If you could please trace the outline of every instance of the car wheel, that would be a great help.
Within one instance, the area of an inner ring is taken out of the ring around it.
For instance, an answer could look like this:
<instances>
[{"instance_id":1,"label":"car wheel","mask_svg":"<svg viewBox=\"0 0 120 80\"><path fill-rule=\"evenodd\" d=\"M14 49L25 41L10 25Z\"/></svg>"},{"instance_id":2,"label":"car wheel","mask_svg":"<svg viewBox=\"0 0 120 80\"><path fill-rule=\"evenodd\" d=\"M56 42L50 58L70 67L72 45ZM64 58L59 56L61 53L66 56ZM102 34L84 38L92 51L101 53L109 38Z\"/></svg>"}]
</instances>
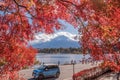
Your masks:
<instances>
[{"instance_id":1,"label":"car wheel","mask_svg":"<svg viewBox=\"0 0 120 80\"><path fill-rule=\"evenodd\" d=\"M38 80L43 80L44 76L43 75L39 75Z\"/></svg>"},{"instance_id":2,"label":"car wheel","mask_svg":"<svg viewBox=\"0 0 120 80\"><path fill-rule=\"evenodd\" d=\"M58 71L55 76L55 78L58 78L60 74Z\"/></svg>"}]
</instances>

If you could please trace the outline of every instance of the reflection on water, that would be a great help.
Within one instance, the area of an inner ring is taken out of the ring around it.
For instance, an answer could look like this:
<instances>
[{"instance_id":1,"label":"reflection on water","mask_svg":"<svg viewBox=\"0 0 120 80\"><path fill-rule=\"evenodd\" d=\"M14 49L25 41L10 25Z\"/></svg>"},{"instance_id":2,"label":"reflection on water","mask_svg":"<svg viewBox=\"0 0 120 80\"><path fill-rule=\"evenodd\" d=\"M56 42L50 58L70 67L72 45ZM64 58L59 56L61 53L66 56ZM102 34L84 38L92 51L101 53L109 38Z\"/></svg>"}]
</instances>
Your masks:
<instances>
[{"instance_id":1,"label":"reflection on water","mask_svg":"<svg viewBox=\"0 0 120 80\"><path fill-rule=\"evenodd\" d=\"M62 64L70 64L71 62L72 61L76 61L74 62L79 63L83 58L87 58L85 59L89 58L89 55L84 56L81 54L48 54L38 53L36 57L38 61L39 60L41 63L48 63L59 64L57 63Z\"/></svg>"}]
</instances>

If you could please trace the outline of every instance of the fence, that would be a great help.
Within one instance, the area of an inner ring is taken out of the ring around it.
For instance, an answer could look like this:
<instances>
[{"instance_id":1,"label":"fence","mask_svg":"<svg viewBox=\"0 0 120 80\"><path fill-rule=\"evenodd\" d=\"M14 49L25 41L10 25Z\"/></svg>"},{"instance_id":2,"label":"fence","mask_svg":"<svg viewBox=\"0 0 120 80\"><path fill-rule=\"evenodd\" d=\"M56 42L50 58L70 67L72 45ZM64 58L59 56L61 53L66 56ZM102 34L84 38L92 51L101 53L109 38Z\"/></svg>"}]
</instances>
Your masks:
<instances>
[{"instance_id":1,"label":"fence","mask_svg":"<svg viewBox=\"0 0 120 80\"><path fill-rule=\"evenodd\" d=\"M92 80L101 75L111 70L108 68L104 68L104 69L100 67L92 67L94 68L84 70L77 73L73 75L73 80Z\"/></svg>"}]
</instances>

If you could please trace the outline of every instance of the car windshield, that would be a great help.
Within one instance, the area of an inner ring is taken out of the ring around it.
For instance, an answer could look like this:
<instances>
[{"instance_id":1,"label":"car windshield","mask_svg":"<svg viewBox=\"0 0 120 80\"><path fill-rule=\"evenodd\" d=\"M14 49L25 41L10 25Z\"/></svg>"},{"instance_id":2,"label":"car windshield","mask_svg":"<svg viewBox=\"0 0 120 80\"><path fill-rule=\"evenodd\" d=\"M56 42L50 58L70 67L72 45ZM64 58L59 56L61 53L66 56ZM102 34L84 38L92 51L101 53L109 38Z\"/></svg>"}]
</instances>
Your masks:
<instances>
[{"instance_id":1,"label":"car windshield","mask_svg":"<svg viewBox=\"0 0 120 80\"><path fill-rule=\"evenodd\" d=\"M45 69L45 65L41 65L38 69Z\"/></svg>"}]
</instances>

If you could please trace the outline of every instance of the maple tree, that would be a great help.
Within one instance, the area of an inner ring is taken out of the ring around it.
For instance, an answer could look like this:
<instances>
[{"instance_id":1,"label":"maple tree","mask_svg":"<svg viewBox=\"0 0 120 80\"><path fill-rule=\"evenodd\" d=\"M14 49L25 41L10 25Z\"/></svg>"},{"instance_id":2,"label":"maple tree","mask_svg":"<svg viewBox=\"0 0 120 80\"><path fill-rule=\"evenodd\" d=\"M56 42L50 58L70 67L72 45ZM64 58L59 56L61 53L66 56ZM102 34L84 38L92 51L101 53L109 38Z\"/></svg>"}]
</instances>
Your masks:
<instances>
[{"instance_id":1,"label":"maple tree","mask_svg":"<svg viewBox=\"0 0 120 80\"><path fill-rule=\"evenodd\" d=\"M69 22L75 26L79 26L79 31L80 35L82 34L80 41L82 45L83 51L83 53L89 52L91 56L94 60L103 60L104 62L103 66L108 66L113 70L119 73L120 73L120 57L119 52L120 46L119 41L120 31L119 33L120 28L120 24L119 20L120 16L120 7L119 0L9 0L11 1L5 0L0 0L0 77L1 75L10 73L9 76L8 78L12 79L15 78L15 75L10 75L12 73L14 73L19 70L25 66L32 65L33 62L36 54L36 50L35 50L31 47L28 46L28 41L32 40L34 37L33 38L34 33L40 32L53 33L55 29L57 30L61 28L60 25L57 20L59 18L65 20Z\"/></svg>"},{"instance_id":2,"label":"maple tree","mask_svg":"<svg viewBox=\"0 0 120 80\"><path fill-rule=\"evenodd\" d=\"M77 10L78 10L77 16L80 16L80 18L79 20L81 24L80 32L82 33L81 42L81 43L83 47L83 53L85 53L89 52L93 60L99 60L103 61L102 67L109 67L114 71L117 73L117 80L119 80L120 70L120 38L120 31L119 33L120 27L120 19L119 21L120 15L120 7L119 0L81 0L81 4L79 6ZM80 7L82 8L79 8Z\"/></svg>"},{"instance_id":3,"label":"maple tree","mask_svg":"<svg viewBox=\"0 0 120 80\"><path fill-rule=\"evenodd\" d=\"M34 49L30 46L28 46L28 42L33 39L34 39L34 34L38 32L52 33L56 28L56 30L60 29L60 25L57 20L58 18L63 19L65 19L69 21L73 21L69 19L71 16L67 14L66 10L67 8L60 3L62 1L60 0L8 0L0 0L0 80L19 80L17 79L19 76L17 74L18 71L27 66L29 66L33 64L34 63L34 59L36 55L36 50Z\"/></svg>"},{"instance_id":4,"label":"maple tree","mask_svg":"<svg viewBox=\"0 0 120 80\"><path fill-rule=\"evenodd\" d=\"M120 16L120 7L119 0L106 0L97 1L93 0L93 2L92 6L96 6L97 7L92 7L93 11L94 10L92 14L88 15L90 13L87 13L86 17L90 17L86 20L88 21L88 25L83 31L83 35L82 39L84 51L87 51L85 50L90 49L91 56L95 59L99 59L104 61L103 67L104 65L104 67L108 66L113 70L118 73L118 75L119 77L120 71L120 56L119 52L120 46L119 42L120 32L119 33L120 28L120 24L119 20ZM117 77L118 80L119 80L118 77ZM91 11L90 12L91 14Z\"/></svg>"}]
</instances>

